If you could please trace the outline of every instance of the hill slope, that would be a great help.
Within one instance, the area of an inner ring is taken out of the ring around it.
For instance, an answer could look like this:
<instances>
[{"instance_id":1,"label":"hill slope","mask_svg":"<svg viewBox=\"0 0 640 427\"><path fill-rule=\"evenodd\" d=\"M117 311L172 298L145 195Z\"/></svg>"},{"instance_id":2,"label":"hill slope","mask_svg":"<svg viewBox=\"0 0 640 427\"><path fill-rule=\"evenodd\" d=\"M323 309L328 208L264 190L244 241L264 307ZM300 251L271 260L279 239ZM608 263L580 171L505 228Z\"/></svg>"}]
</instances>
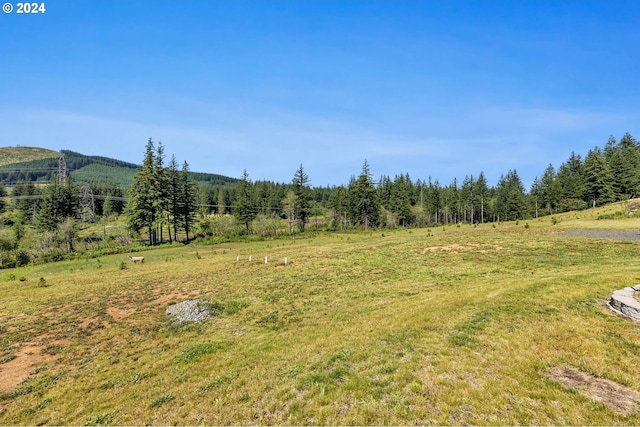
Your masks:
<instances>
[{"instance_id":1,"label":"hill slope","mask_svg":"<svg viewBox=\"0 0 640 427\"><path fill-rule=\"evenodd\" d=\"M55 158L56 160L60 155L60 153L48 149L33 147L0 147L0 166L18 163L28 162L36 160Z\"/></svg>"},{"instance_id":2,"label":"hill slope","mask_svg":"<svg viewBox=\"0 0 640 427\"><path fill-rule=\"evenodd\" d=\"M135 173L138 167L136 164L101 156L89 156L68 150L61 150L60 153L46 149L30 147L5 147L0 149L0 184L11 185L19 181L50 181L58 171L58 158L63 154L69 174L77 184L89 184L110 182L125 188L131 185ZM224 185L236 183L237 179L216 174L192 172L190 177L198 182L204 182L214 185Z\"/></svg>"}]
</instances>

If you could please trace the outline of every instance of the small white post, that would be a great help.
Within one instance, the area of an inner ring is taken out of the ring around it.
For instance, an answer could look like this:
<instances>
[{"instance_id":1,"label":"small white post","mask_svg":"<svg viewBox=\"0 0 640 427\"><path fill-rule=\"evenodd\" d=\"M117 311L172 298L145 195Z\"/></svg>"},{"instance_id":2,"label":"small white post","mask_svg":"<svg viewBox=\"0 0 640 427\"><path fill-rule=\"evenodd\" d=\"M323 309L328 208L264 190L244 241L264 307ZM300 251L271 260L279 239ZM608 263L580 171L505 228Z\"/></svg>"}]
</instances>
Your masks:
<instances>
[{"instance_id":1,"label":"small white post","mask_svg":"<svg viewBox=\"0 0 640 427\"><path fill-rule=\"evenodd\" d=\"M285 256L284 261L285 267L288 263L288 257L287 259Z\"/></svg>"},{"instance_id":2,"label":"small white post","mask_svg":"<svg viewBox=\"0 0 640 427\"><path fill-rule=\"evenodd\" d=\"M236 261L238 262L240 258L240 256L237 256Z\"/></svg>"},{"instance_id":3,"label":"small white post","mask_svg":"<svg viewBox=\"0 0 640 427\"><path fill-rule=\"evenodd\" d=\"M269 263L268 262L268 258L269 257L265 256L265 264Z\"/></svg>"},{"instance_id":4,"label":"small white post","mask_svg":"<svg viewBox=\"0 0 640 427\"><path fill-rule=\"evenodd\" d=\"M249 262L253 261L252 260L252 256L250 254L249 258Z\"/></svg>"}]
</instances>

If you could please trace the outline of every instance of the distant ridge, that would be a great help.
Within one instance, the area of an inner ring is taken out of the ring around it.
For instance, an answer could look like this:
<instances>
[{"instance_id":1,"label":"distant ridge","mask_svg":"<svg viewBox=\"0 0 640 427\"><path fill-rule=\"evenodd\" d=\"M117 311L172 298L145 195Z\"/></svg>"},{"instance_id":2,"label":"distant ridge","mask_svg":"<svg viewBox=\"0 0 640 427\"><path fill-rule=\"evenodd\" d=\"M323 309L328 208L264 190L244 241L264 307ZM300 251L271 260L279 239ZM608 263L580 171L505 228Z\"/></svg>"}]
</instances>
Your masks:
<instances>
[{"instance_id":1,"label":"distant ridge","mask_svg":"<svg viewBox=\"0 0 640 427\"><path fill-rule=\"evenodd\" d=\"M35 147L22 147L0 147L0 166L18 163L27 162L44 159L53 158L57 159L60 155L60 153L52 150Z\"/></svg>"},{"instance_id":2,"label":"distant ridge","mask_svg":"<svg viewBox=\"0 0 640 427\"><path fill-rule=\"evenodd\" d=\"M136 164L101 156L90 156L68 150L55 151L36 147L0 147L0 183L9 186L21 181L48 182L58 173L58 158L63 154L70 177L77 184L100 184L111 183L123 188L127 188L132 184L134 175L138 167ZM191 178L198 182L207 183L211 185L229 185L235 183L238 179L216 174L196 172L190 172Z\"/></svg>"}]
</instances>

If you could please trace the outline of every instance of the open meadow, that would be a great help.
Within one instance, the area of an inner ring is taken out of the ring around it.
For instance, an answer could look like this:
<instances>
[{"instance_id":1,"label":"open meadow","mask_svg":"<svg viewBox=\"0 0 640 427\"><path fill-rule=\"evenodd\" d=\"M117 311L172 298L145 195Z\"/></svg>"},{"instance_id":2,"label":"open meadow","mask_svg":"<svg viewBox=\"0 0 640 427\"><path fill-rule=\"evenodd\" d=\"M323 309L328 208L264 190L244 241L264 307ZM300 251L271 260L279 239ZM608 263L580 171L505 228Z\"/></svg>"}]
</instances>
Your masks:
<instances>
[{"instance_id":1,"label":"open meadow","mask_svg":"<svg viewBox=\"0 0 640 427\"><path fill-rule=\"evenodd\" d=\"M511 223L299 235L294 238L244 243L174 245L137 253L146 259L144 264L132 264L122 255L88 258L0 271L0 424L128 425L135 424L296 424L300 425L435 424L639 425L640 324L612 313L606 305L613 291L640 283L640 229L640 218L614 214L625 208L621 203L603 208ZM166 317L166 306L192 298L206 299L218 315L200 324L176 325ZM588 235L586 230L607 230L614 239Z\"/></svg>"}]
</instances>

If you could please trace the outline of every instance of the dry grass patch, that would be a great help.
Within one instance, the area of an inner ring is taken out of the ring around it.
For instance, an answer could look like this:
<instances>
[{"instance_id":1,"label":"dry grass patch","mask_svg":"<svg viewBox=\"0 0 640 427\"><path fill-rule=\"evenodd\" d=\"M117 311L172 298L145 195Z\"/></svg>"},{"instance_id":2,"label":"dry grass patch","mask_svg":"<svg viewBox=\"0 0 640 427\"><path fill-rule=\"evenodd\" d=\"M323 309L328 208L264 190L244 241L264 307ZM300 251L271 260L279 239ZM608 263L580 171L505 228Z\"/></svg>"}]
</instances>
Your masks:
<instances>
[{"instance_id":1,"label":"dry grass patch","mask_svg":"<svg viewBox=\"0 0 640 427\"><path fill-rule=\"evenodd\" d=\"M548 375L551 379L558 382L568 388L576 388L582 393L594 400L602 403L613 410L617 413L623 415L629 415L635 412L640 401L640 392L609 380L595 377L570 366L560 366L551 369Z\"/></svg>"}]
</instances>

